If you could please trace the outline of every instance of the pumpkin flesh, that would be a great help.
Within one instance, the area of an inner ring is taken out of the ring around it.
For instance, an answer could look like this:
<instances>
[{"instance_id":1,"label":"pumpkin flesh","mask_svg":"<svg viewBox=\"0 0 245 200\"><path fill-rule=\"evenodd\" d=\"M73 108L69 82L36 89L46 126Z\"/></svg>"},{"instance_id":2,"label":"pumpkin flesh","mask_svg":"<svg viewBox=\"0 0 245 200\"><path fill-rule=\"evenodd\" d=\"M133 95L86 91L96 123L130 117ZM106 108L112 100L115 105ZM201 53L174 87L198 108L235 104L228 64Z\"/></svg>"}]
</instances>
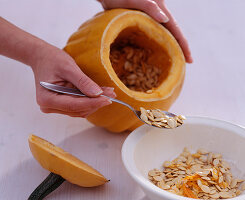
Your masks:
<instances>
[{"instance_id":1,"label":"pumpkin flesh","mask_svg":"<svg viewBox=\"0 0 245 200\"><path fill-rule=\"evenodd\" d=\"M87 164L78 159L72 155L66 152L62 149L45 140L34 135L30 135L28 140L29 142L30 149L35 159L39 162L42 167L55 174L58 174L66 180L74 184L85 187L92 187L102 185L108 181L104 176Z\"/></svg>"}]
</instances>

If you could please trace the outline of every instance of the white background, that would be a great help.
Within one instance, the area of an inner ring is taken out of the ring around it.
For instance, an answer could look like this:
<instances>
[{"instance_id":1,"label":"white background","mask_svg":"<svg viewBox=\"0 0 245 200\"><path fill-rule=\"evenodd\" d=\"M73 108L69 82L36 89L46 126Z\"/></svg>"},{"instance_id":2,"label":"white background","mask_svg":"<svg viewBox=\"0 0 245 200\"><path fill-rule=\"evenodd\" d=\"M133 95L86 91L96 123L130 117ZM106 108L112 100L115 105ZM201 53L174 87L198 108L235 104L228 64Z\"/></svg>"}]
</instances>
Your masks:
<instances>
[{"instance_id":1,"label":"white background","mask_svg":"<svg viewBox=\"0 0 245 200\"><path fill-rule=\"evenodd\" d=\"M62 199L137 200L147 200L142 191L137 187L126 173L122 165L120 153L122 144L128 133L116 134L110 133L100 128L95 127L83 119L72 118L54 114L42 114L35 101L35 90L33 74L29 67L4 57L0 57L0 199L9 200L27 199L30 193L46 176L48 172L40 167L38 163L34 160L29 150L27 140L29 133L34 133L62 147L94 167L112 181L101 187L87 189L78 187L69 183L64 184L46 199ZM189 41L194 59L194 63L187 66L186 78L182 92L178 99L172 107L171 111L188 115L206 116L221 119L245 126L245 83L244 79L245 73L245 0L204 0L167 0L167 4L175 16ZM68 38L83 22L102 10L101 5L94 0L44 0L40 1L24 0L0 0L0 15L25 30L60 48L64 47Z\"/></svg>"}]
</instances>

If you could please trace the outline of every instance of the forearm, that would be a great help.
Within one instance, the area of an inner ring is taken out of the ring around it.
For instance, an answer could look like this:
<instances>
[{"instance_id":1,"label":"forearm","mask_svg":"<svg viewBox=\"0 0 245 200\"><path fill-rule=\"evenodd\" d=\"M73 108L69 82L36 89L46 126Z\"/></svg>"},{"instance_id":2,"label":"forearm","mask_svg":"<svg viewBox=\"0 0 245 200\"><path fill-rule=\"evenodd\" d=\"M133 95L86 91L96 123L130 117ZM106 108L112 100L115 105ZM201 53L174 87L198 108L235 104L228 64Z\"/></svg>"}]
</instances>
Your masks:
<instances>
[{"instance_id":1,"label":"forearm","mask_svg":"<svg viewBox=\"0 0 245 200\"><path fill-rule=\"evenodd\" d=\"M45 50L44 49L52 45L50 45L42 40L24 31L0 17L0 54L19 61L27 65L31 66L35 66L36 61L40 59L43 55L39 53Z\"/></svg>"}]
</instances>

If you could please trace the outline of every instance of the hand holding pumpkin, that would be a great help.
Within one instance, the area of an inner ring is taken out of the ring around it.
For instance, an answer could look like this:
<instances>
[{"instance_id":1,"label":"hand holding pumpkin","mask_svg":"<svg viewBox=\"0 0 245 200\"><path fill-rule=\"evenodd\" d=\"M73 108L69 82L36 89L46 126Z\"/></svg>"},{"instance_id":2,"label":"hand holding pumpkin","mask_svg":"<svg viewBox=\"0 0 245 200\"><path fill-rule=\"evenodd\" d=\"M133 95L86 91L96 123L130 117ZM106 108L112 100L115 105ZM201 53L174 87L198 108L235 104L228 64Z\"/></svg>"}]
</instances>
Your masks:
<instances>
[{"instance_id":1,"label":"hand holding pumpkin","mask_svg":"<svg viewBox=\"0 0 245 200\"><path fill-rule=\"evenodd\" d=\"M164 2L164 0L99 0L104 8L104 9L123 8L129 8L141 10L148 14L149 15L157 21L161 23L164 23L164 25L173 35L178 42L185 56L186 62L190 63L194 62L193 61L188 43L181 30L174 18L171 14L169 10L167 8Z\"/></svg>"}]
</instances>

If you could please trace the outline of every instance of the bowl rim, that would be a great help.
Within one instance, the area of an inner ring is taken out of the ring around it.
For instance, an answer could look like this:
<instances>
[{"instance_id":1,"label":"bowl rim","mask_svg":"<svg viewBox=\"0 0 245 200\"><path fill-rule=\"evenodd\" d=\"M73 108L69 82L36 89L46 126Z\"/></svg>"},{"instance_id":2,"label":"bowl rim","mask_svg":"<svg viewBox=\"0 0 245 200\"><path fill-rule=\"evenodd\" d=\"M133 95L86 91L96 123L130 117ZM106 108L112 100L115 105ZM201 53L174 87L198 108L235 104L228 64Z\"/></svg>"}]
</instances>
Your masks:
<instances>
[{"instance_id":1,"label":"bowl rim","mask_svg":"<svg viewBox=\"0 0 245 200\"><path fill-rule=\"evenodd\" d=\"M142 125L130 133L125 140L122 146L121 152L122 160L124 166L126 170L136 183L138 183L143 189L144 190L153 192L158 196L164 198L168 198L182 200L189 200L193 198L184 197L168 192L159 188L153 184L149 182L145 181L145 177L141 174L135 165L133 165L133 169L128 161L130 159L127 155L129 143L134 138L136 137L137 139L134 144L134 148L136 145L142 137L146 134L148 130L153 129L153 128L147 125ZM192 116L186 116L187 120L186 120L185 124L199 124L215 126L219 128L224 128L222 129L230 130L236 134L240 136L245 138L245 127L223 120L208 117ZM245 194L240 195L240 196L232 198L232 200L243 200L241 199L245 197ZM144 130L144 133L142 133L142 130ZM134 151L133 154L134 156ZM138 173L133 173L136 172Z\"/></svg>"}]
</instances>

